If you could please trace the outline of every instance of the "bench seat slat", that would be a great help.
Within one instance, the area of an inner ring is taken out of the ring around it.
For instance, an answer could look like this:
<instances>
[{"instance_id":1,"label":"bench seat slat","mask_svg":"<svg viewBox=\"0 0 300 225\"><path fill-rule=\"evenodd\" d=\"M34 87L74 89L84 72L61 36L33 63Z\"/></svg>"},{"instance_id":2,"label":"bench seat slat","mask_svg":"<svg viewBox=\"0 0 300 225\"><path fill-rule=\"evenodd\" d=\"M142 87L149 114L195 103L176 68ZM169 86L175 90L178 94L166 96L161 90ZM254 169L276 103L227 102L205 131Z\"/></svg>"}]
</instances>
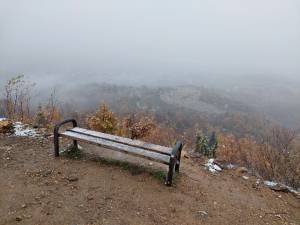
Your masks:
<instances>
[{"instance_id":1,"label":"bench seat slat","mask_svg":"<svg viewBox=\"0 0 300 225\"><path fill-rule=\"evenodd\" d=\"M172 148L167 147L154 144L147 143L139 140L134 140L127 138L117 136L113 135L85 129L77 127L68 130L70 131L91 136L97 137L114 142L140 148L151 151L156 152L167 155L171 155L172 149Z\"/></svg>"},{"instance_id":2,"label":"bench seat slat","mask_svg":"<svg viewBox=\"0 0 300 225\"><path fill-rule=\"evenodd\" d=\"M139 156L159 162L161 162L168 165L170 161L170 156L149 151L141 149L141 148L130 146L116 142L110 141L99 137L91 136L75 132L71 129L59 134L61 136L72 138L72 139L86 142L91 144L95 144L99 146L104 147L118 151L123 152L134 155Z\"/></svg>"}]
</instances>

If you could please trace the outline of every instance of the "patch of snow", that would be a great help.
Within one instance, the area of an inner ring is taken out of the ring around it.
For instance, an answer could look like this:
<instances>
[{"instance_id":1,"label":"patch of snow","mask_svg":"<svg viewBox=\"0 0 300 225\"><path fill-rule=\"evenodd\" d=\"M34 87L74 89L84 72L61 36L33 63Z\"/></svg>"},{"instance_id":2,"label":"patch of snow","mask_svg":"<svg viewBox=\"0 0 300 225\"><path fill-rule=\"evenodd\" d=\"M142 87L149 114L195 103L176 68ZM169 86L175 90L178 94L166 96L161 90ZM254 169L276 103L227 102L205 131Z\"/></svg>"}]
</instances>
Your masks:
<instances>
[{"instance_id":1,"label":"patch of snow","mask_svg":"<svg viewBox=\"0 0 300 225\"><path fill-rule=\"evenodd\" d=\"M279 184L277 182L269 181L264 181L264 183L266 186L273 187L277 186Z\"/></svg>"},{"instance_id":2,"label":"patch of snow","mask_svg":"<svg viewBox=\"0 0 300 225\"><path fill-rule=\"evenodd\" d=\"M7 120L7 118L0 118L0 122L3 121Z\"/></svg>"},{"instance_id":3,"label":"patch of snow","mask_svg":"<svg viewBox=\"0 0 300 225\"><path fill-rule=\"evenodd\" d=\"M15 132L14 134L15 136L28 137L36 137L37 135L37 133L35 129L31 128L30 128L26 125L22 124L24 123L19 122L15 122L14 124L14 128Z\"/></svg>"},{"instance_id":4,"label":"patch of snow","mask_svg":"<svg viewBox=\"0 0 300 225\"><path fill-rule=\"evenodd\" d=\"M235 169L237 166L233 164L229 163L231 164L229 164L226 166L228 170L229 169Z\"/></svg>"},{"instance_id":5,"label":"patch of snow","mask_svg":"<svg viewBox=\"0 0 300 225\"><path fill-rule=\"evenodd\" d=\"M298 190L296 190L291 187L284 184L279 183L271 181L264 181L264 184L271 189L278 187L279 188L283 190L288 190L288 192L295 194L299 196L300 196L300 191Z\"/></svg>"},{"instance_id":6,"label":"patch of snow","mask_svg":"<svg viewBox=\"0 0 300 225\"><path fill-rule=\"evenodd\" d=\"M290 192L300 196L300 190L296 190L289 186L287 186L287 187Z\"/></svg>"},{"instance_id":7,"label":"patch of snow","mask_svg":"<svg viewBox=\"0 0 300 225\"><path fill-rule=\"evenodd\" d=\"M215 159L209 159L205 165L206 169L213 173L220 172L223 170L216 164L214 162Z\"/></svg>"},{"instance_id":8,"label":"patch of snow","mask_svg":"<svg viewBox=\"0 0 300 225\"><path fill-rule=\"evenodd\" d=\"M197 211L203 216L207 216L209 214L205 211Z\"/></svg>"}]
</instances>

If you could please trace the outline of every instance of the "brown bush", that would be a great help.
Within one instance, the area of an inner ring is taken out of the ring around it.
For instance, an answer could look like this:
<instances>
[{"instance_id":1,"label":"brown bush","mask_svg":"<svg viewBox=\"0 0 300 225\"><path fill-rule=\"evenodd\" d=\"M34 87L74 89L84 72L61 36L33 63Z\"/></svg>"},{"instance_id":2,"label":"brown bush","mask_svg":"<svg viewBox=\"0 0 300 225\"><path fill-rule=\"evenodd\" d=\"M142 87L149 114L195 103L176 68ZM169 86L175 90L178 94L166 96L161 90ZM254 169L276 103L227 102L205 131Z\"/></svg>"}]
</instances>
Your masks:
<instances>
[{"instance_id":1,"label":"brown bush","mask_svg":"<svg viewBox=\"0 0 300 225\"><path fill-rule=\"evenodd\" d=\"M145 141L161 145L166 146L174 146L175 143L178 137L174 128L167 127L162 125L157 125L148 133L149 134L142 139L145 140Z\"/></svg>"},{"instance_id":2,"label":"brown bush","mask_svg":"<svg viewBox=\"0 0 300 225\"><path fill-rule=\"evenodd\" d=\"M13 122L9 120L1 120L0 123L0 133L5 134L10 134L14 132L14 129Z\"/></svg>"},{"instance_id":3,"label":"brown bush","mask_svg":"<svg viewBox=\"0 0 300 225\"><path fill-rule=\"evenodd\" d=\"M87 119L87 124L90 129L102 132L107 133L113 134L117 132L118 128L118 120L116 116L115 116L113 112L111 112L106 104L101 104L99 110L92 116Z\"/></svg>"},{"instance_id":4,"label":"brown bush","mask_svg":"<svg viewBox=\"0 0 300 225\"><path fill-rule=\"evenodd\" d=\"M300 187L300 153L299 149L300 143L296 138L295 133L290 130L279 129L277 128L271 131L268 136L265 137L261 143L258 143L249 137L238 139L232 135L228 135L220 134L220 145L217 151L217 157L223 160L245 166L253 170L253 172L267 179L274 180L296 187Z\"/></svg>"},{"instance_id":5,"label":"brown bush","mask_svg":"<svg viewBox=\"0 0 300 225\"><path fill-rule=\"evenodd\" d=\"M139 113L141 114L133 114L124 118L121 123L120 125L120 129L119 133L124 136L126 136L132 139L140 139L145 137L149 135L151 131L156 127L155 122L152 116L147 115L143 114Z\"/></svg>"}]
</instances>

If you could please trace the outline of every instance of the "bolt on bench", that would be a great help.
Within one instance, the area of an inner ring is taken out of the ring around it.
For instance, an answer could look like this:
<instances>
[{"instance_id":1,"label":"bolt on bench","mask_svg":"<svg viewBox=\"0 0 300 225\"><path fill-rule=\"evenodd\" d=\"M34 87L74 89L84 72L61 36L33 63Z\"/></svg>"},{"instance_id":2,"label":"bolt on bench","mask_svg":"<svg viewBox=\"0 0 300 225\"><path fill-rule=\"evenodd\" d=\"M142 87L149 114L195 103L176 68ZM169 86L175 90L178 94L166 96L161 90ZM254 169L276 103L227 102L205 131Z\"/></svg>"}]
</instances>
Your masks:
<instances>
[{"instance_id":1,"label":"bolt on bench","mask_svg":"<svg viewBox=\"0 0 300 225\"><path fill-rule=\"evenodd\" d=\"M171 187L174 170L179 173L181 153L183 145L181 142L177 141L175 147L171 148L153 144L148 143L141 141L117 136L99 132L89 130L77 127L77 121L73 119L69 119L62 122L56 125L54 129L54 146L55 156L58 157L59 155L59 137L64 137L72 139L75 147L79 147L77 141L81 141L99 146L113 150L145 158L154 161L165 164L169 166L169 170L166 179L165 184ZM60 133L59 129L64 125L68 123L73 123L73 128Z\"/></svg>"}]
</instances>

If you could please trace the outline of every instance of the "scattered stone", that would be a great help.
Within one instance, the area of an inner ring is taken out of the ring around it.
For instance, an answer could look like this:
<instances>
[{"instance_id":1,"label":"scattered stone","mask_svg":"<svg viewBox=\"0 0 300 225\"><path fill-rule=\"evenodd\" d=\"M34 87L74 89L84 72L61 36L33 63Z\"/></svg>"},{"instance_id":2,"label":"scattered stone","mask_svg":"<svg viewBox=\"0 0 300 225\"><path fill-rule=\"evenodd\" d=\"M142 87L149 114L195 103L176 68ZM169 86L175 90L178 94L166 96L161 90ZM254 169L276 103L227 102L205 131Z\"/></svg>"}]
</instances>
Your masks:
<instances>
[{"instance_id":1,"label":"scattered stone","mask_svg":"<svg viewBox=\"0 0 300 225\"><path fill-rule=\"evenodd\" d=\"M247 176L243 176L241 177L245 180L248 180L250 178Z\"/></svg>"},{"instance_id":2,"label":"scattered stone","mask_svg":"<svg viewBox=\"0 0 300 225\"><path fill-rule=\"evenodd\" d=\"M79 180L79 178L74 176L71 176L67 177L67 180L70 182L75 182Z\"/></svg>"},{"instance_id":3,"label":"scattered stone","mask_svg":"<svg viewBox=\"0 0 300 225\"><path fill-rule=\"evenodd\" d=\"M19 216L18 216L14 219L17 219L15 220L19 222L22 221L22 218Z\"/></svg>"},{"instance_id":4,"label":"scattered stone","mask_svg":"<svg viewBox=\"0 0 300 225\"><path fill-rule=\"evenodd\" d=\"M183 150L181 154L184 158L189 158L189 156L187 152Z\"/></svg>"},{"instance_id":5,"label":"scattered stone","mask_svg":"<svg viewBox=\"0 0 300 225\"><path fill-rule=\"evenodd\" d=\"M257 179L255 183L252 184L252 188L258 189L260 185L260 179Z\"/></svg>"},{"instance_id":6,"label":"scattered stone","mask_svg":"<svg viewBox=\"0 0 300 225\"><path fill-rule=\"evenodd\" d=\"M279 184L279 185L268 187L272 190L273 190L277 192L283 192L288 193L289 191L289 190L286 186L282 185Z\"/></svg>"},{"instance_id":7,"label":"scattered stone","mask_svg":"<svg viewBox=\"0 0 300 225\"><path fill-rule=\"evenodd\" d=\"M25 208L27 208L27 206L28 205L24 204L20 207Z\"/></svg>"},{"instance_id":8,"label":"scattered stone","mask_svg":"<svg viewBox=\"0 0 300 225\"><path fill-rule=\"evenodd\" d=\"M205 211L198 211L199 214L203 217L207 216L209 214Z\"/></svg>"},{"instance_id":9,"label":"scattered stone","mask_svg":"<svg viewBox=\"0 0 300 225\"><path fill-rule=\"evenodd\" d=\"M239 167L236 169L237 173L241 174L248 173L248 169L245 167Z\"/></svg>"}]
</instances>

